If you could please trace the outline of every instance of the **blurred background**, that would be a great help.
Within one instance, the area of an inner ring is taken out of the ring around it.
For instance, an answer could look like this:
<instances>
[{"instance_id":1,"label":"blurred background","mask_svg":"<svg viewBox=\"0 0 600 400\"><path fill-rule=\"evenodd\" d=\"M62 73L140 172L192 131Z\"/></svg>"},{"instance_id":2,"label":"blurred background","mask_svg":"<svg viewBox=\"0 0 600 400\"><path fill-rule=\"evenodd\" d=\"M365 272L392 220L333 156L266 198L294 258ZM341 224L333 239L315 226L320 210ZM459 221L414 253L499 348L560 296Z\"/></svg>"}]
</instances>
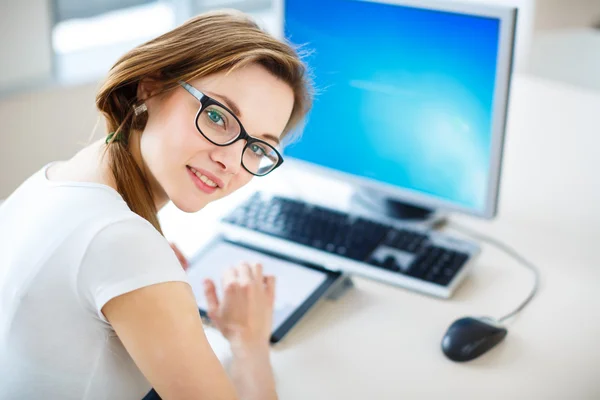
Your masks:
<instances>
[{"instance_id":1,"label":"blurred background","mask_svg":"<svg viewBox=\"0 0 600 400\"><path fill-rule=\"evenodd\" d=\"M276 36L281 37L281 0L15 0L0 0L0 122L0 199L7 197L23 180L50 161L67 159L89 142L93 134L97 137L107 134L94 105L95 93L111 65L126 51L173 28L194 15L211 9L234 8L251 14L263 28ZM519 8L515 65L515 73L531 75L600 92L600 0L461 0L512 5Z\"/></svg>"}]
</instances>

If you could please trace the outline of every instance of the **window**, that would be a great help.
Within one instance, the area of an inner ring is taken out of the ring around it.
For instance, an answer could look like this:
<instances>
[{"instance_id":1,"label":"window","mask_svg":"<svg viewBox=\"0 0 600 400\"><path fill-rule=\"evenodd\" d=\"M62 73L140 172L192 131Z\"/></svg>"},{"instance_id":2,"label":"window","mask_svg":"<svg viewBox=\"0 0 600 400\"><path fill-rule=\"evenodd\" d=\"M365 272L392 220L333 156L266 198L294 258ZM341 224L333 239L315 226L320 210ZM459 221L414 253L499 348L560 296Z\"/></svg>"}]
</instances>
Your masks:
<instances>
[{"instance_id":1,"label":"window","mask_svg":"<svg viewBox=\"0 0 600 400\"><path fill-rule=\"evenodd\" d=\"M132 48L173 28L194 15L213 9L224 8L235 8L251 14L262 12L261 17L272 8L272 0L88 0L84 2L77 0L54 0L54 22L52 30L52 44L54 55L55 75L59 82L73 83L95 80L104 75L120 56Z\"/></svg>"}]
</instances>

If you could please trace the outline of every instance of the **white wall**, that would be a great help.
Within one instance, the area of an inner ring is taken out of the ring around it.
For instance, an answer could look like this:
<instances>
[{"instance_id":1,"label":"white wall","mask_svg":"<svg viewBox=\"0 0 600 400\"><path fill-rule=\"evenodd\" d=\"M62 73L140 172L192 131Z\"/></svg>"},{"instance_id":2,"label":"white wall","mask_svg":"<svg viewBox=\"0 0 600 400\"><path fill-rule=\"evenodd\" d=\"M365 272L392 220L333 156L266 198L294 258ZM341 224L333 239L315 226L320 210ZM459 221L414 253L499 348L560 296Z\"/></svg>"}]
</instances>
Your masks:
<instances>
[{"instance_id":1,"label":"white wall","mask_svg":"<svg viewBox=\"0 0 600 400\"><path fill-rule=\"evenodd\" d=\"M535 31L542 31L573 28L585 28L600 27L600 0L537 0L535 18Z\"/></svg>"},{"instance_id":2,"label":"white wall","mask_svg":"<svg viewBox=\"0 0 600 400\"><path fill-rule=\"evenodd\" d=\"M51 25L50 0L0 0L0 186L0 198L6 197L25 179L47 162L69 157L86 142L98 118L94 108L95 84L69 87L62 87L51 84L52 72Z\"/></svg>"},{"instance_id":3,"label":"white wall","mask_svg":"<svg viewBox=\"0 0 600 400\"><path fill-rule=\"evenodd\" d=\"M530 50L527 72L546 79L565 82L571 85L600 90L600 0L538 0L536 12L533 45Z\"/></svg>"},{"instance_id":4,"label":"white wall","mask_svg":"<svg viewBox=\"0 0 600 400\"><path fill-rule=\"evenodd\" d=\"M87 143L94 127L99 118L94 102L96 89L96 83L80 86L47 88L41 91L24 93L0 100L0 198L5 198L25 179L48 162L69 158ZM97 132L106 132L102 120L98 127Z\"/></svg>"},{"instance_id":5,"label":"white wall","mask_svg":"<svg viewBox=\"0 0 600 400\"><path fill-rule=\"evenodd\" d=\"M51 29L51 21L49 0L0 0L0 91L4 89L22 86L30 86L32 82L42 82L50 79L52 70Z\"/></svg>"}]
</instances>

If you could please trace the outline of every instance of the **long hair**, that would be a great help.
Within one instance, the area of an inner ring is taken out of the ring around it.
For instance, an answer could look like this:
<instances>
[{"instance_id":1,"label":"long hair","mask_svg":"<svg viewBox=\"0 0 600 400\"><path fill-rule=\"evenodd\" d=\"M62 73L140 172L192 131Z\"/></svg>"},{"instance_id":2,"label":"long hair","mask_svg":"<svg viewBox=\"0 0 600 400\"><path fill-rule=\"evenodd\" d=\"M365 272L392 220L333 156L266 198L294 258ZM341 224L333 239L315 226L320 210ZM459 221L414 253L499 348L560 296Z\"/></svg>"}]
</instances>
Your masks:
<instances>
[{"instance_id":1,"label":"long hair","mask_svg":"<svg viewBox=\"0 0 600 400\"><path fill-rule=\"evenodd\" d=\"M146 219L162 234L149 180L132 156L130 139L133 130L143 130L147 120L147 113L135 116L134 107L140 104L137 94L138 86L144 77L158 82L164 92L175 88L179 80L188 81L224 71L230 71L255 62L290 86L294 94L293 109L283 135L288 134L305 116L312 104L312 89L308 72L297 50L290 45L274 38L259 28L257 24L240 12L218 11L198 15L180 26L156 38L133 49L121 57L112 68L96 96L96 105L105 118L108 131L114 133L107 146L110 168L118 190L131 210Z\"/></svg>"}]
</instances>

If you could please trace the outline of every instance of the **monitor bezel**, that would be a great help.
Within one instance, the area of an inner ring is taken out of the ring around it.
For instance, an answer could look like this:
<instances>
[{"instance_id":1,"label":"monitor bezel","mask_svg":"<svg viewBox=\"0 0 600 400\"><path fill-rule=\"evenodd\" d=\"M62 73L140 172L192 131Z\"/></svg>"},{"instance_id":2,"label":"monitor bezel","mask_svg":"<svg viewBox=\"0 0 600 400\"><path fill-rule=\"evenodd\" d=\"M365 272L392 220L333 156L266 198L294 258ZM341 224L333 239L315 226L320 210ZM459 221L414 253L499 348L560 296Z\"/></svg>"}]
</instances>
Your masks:
<instances>
[{"instance_id":1,"label":"monitor bezel","mask_svg":"<svg viewBox=\"0 0 600 400\"><path fill-rule=\"evenodd\" d=\"M284 159L296 167L301 167L319 174L325 174L332 178L343 180L357 188L374 190L391 199L440 211L449 212L453 211L488 219L492 219L498 214L499 190L502 168L502 164L511 80L513 72L517 15L517 8L508 6L468 3L463 2L432 0L346 0L348 1L377 3L411 7L498 19L500 27L492 111L492 130L491 149L486 199L484 209L474 209L448 200L407 188L400 187L376 180L344 172L289 156ZM279 13L281 23L277 34L284 39L285 8L288 0L281 0Z\"/></svg>"}]
</instances>

